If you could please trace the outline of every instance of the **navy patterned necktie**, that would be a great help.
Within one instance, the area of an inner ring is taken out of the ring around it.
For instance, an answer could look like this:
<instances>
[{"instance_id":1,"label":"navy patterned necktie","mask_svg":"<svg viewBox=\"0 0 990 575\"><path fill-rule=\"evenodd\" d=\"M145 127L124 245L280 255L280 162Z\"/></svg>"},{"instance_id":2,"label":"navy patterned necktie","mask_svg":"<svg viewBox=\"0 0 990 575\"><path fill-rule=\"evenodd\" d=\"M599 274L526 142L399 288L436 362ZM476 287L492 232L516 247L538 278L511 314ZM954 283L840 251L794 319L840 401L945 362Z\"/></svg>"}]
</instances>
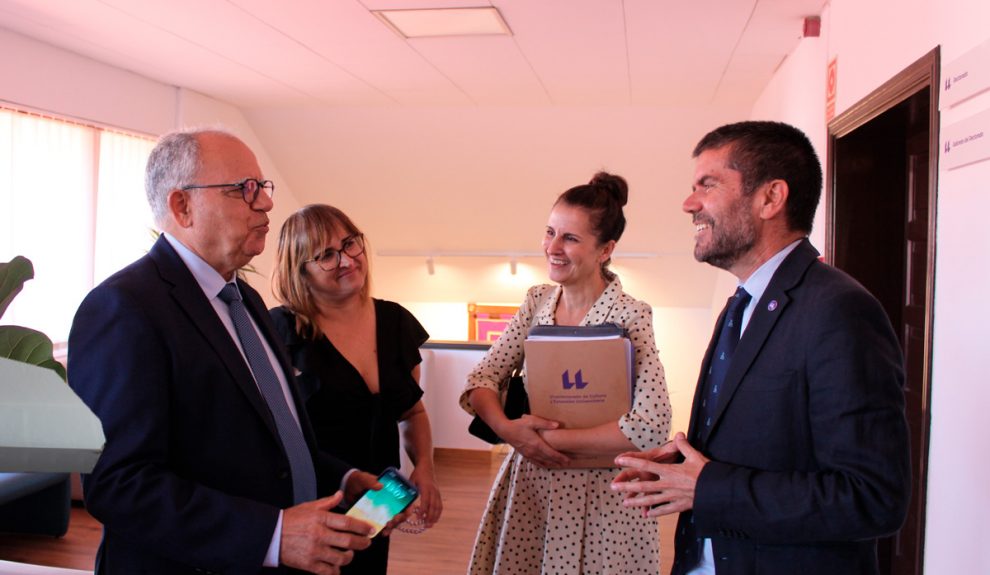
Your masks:
<instances>
[{"instance_id":1,"label":"navy patterned necktie","mask_svg":"<svg viewBox=\"0 0 990 575\"><path fill-rule=\"evenodd\" d=\"M693 433L696 439L707 438L715 415L719 395L735 349L740 337L743 312L752 297L740 286L727 302L724 317L715 348L710 359L708 373L704 382L705 388L701 397L700 418ZM677 543L681 547L676 555L672 572L688 573L701 561L704 541L696 535L693 513L688 511L682 513L678 521L678 530Z\"/></svg>"},{"instance_id":2,"label":"navy patterned necktie","mask_svg":"<svg viewBox=\"0 0 990 575\"><path fill-rule=\"evenodd\" d=\"M699 432L702 437L706 437L711 428L715 414L719 396L730 364L732 356L740 337L743 312L752 297L740 286L727 302L724 318L715 349L711 357L700 409L701 418L699 422Z\"/></svg>"},{"instance_id":3,"label":"navy patterned necktie","mask_svg":"<svg viewBox=\"0 0 990 575\"><path fill-rule=\"evenodd\" d=\"M243 304L239 291L234 283L227 283L219 294L220 299L227 303L239 339L258 386L267 404L276 424L277 430L289 462L293 484L294 503L298 504L316 499L316 478L312 458L301 430L289 409L285 394L267 354Z\"/></svg>"}]
</instances>

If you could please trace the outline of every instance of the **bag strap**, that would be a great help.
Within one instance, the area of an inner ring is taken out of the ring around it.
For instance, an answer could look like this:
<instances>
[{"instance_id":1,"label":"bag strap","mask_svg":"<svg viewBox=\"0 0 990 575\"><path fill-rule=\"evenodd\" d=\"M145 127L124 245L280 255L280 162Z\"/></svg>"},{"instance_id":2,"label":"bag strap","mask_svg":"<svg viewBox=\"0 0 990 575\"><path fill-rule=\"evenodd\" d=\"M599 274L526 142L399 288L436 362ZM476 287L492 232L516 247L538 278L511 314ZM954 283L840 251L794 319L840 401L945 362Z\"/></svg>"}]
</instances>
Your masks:
<instances>
[{"instance_id":1,"label":"bag strap","mask_svg":"<svg viewBox=\"0 0 990 575\"><path fill-rule=\"evenodd\" d=\"M536 303L534 307L534 313L532 314L526 335L528 336L530 332L535 325L540 312L549 300L558 289L552 286ZM524 372L523 368L525 360L524 353L520 358L518 364L514 366L510 374L510 378L514 376L521 376ZM505 379L506 386L509 379ZM500 390L503 388L500 385Z\"/></svg>"}]
</instances>

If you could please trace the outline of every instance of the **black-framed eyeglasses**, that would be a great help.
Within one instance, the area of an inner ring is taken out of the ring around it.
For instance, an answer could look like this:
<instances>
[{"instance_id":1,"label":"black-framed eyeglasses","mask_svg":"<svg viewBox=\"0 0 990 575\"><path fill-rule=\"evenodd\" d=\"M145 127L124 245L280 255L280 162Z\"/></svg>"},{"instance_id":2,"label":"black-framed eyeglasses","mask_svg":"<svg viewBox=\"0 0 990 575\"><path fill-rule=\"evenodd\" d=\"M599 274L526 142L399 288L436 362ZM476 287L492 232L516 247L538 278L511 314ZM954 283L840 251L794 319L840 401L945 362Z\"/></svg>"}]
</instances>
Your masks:
<instances>
[{"instance_id":1,"label":"black-framed eyeglasses","mask_svg":"<svg viewBox=\"0 0 990 575\"><path fill-rule=\"evenodd\" d=\"M364 236L360 232L343 238L340 249L328 248L314 258L305 261L304 264L312 261L317 263L321 270L328 272L334 270L340 265L342 254L346 254L349 258L355 258L364 253L365 249Z\"/></svg>"},{"instance_id":2,"label":"black-framed eyeglasses","mask_svg":"<svg viewBox=\"0 0 990 575\"><path fill-rule=\"evenodd\" d=\"M183 190L211 188L230 188L229 191L240 190L243 199L247 204L252 205L257 199L260 191L264 190L266 194L269 198L273 198L275 188L274 183L270 180L260 180L253 178L249 178L237 183L222 184L200 185L192 185L181 188Z\"/></svg>"}]
</instances>

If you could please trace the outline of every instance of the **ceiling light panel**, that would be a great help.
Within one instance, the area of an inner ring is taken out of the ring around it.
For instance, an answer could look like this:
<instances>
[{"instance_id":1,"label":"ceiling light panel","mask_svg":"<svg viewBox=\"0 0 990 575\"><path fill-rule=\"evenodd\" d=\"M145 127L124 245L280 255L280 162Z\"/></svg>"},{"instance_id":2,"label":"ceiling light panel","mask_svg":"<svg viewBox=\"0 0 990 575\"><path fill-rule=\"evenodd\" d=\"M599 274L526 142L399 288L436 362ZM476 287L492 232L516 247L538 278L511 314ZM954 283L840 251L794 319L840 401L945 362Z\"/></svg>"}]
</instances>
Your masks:
<instances>
[{"instance_id":1,"label":"ceiling light panel","mask_svg":"<svg viewBox=\"0 0 990 575\"><path fill-rule=\"evenodd\" d=\"M473 8L404 9L400 10L382 10L372 11L375 15L403 37L409 38L494 35L511 35L511 31L495 7L478 7Z\"/></svg>"}]
</instances>

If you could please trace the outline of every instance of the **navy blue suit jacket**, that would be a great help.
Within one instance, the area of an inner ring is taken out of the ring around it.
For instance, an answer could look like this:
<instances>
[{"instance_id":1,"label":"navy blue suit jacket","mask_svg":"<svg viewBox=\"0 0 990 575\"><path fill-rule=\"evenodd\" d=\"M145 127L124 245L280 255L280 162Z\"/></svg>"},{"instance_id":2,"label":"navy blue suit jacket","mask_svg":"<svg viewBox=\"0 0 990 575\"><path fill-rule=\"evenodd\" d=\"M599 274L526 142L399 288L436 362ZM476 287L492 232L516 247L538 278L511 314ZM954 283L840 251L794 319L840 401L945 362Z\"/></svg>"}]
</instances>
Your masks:
<instances>
[{"instance_id":1,"label":"navy blue suit jacket","mask_svg":"<svg viewBox=\"0 0 990 575\"><path fill-rule=\"evenodd\" d=\"M682 528L693 519L698 536L711 539L717 575L877 574L876 538L897 531L905 518L910 494L909 446L903 394L903 361L898 341L879 302L850 276L817 260L818 253L805 239L783 260L754 311L732 359L718 403L712 429L702 443L698 439L700 394L714 344L709 345L696 393L689 432L692 443L710 459L697 481L693 512L682 513L678 523L676 557L672 574L684 574Z\"/></svg>"},{"instance_id":2,"label":"navy blue suit jacket","mask_svg":"<svg viewBox=\"0 0 990 575\"><path fill-rule=\"evenodd\" d=\"M105 449L92 473L83 480L87 509L104 524L104 537L97 559L97 573L259 573L281 509L294 505L289 465L269 410L241 353L187 267L164 238L160 238L149 254L107 279L86 297L75 317L69 339L68 379L71 386L100 419L107 439ZM314 457L322 496L335 491L348 467L330 456L319 453L288 362L260 296L244 282L238 282L246 307L278 356L288 378L302 427Z\"/></svg>"}]
</instances>

